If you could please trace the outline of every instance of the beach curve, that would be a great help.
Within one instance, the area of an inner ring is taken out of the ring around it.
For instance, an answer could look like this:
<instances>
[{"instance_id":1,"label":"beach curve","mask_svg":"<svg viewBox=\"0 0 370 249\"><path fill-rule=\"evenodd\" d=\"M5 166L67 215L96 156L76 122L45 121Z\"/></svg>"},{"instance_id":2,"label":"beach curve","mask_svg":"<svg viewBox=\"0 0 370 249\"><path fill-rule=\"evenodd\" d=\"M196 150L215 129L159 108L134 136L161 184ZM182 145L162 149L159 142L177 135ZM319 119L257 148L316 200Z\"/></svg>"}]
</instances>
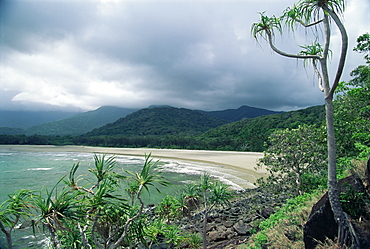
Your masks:
<instances>
[{"instance_id":1,"label":"beach curve","mask_svg":"<svg viewBox=\"0 0 370 249\"><path fill-rule=\"evenodd\" d=\"M0 145L0 150L12 150L22 152L66 152L89 153L96 153L111 154L127 156L142 156L150 154L154 159L164 159L178 161L190 162L202 164L209 164L218 165L232 170L236 176L241 177L252 184L248 187L252 187L258 178L266 176L267 172L264 168L256 170L257 163L259 158L263 157L263 153L253 152L220 151L198 150L170 149L138 148L124 148L102 147L78 146L67 145L65 146L43 145Z\"/></svg>"}]
</instances>

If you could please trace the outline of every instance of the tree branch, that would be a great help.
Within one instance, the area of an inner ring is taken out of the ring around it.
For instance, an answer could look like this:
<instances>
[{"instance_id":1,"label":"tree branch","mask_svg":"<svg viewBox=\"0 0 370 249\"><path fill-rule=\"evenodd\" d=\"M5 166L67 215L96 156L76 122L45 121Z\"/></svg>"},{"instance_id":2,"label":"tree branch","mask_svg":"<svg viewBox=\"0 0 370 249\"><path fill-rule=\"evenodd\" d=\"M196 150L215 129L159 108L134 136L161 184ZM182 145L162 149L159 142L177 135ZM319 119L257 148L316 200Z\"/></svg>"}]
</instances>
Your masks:
<instances>
[{"instance_id":1,"label":"tree branch","mask_svg":"<svg viewBox=\"0 0 370 249\"><path fill-rule=\"evenodd\" d=\"M303 26L307 28L318 24L322 22L324 20L322 19L318 20L314 22L307 24L306 24L302 21L298 19L294 18L292 18Z\"/></svg>"},{"instance_id":2,"label":"tree branch","mask_svg":"<svg viewBox=\"0 0 370 249\"><path fill-rule=\"evenodd\" d=\"M136 197L139 201L140 202L140 206L139 210L136 215L131 218L127 220L123 228L124 230L120 237L114 244L112 248L117 248L123 240L127 235L128 234L128 230L132 222L134 221L142 214L145 204L140 196L143 186L144 185L140 185L136 195Z\"/></svg>"},{"instance_id":3,"label":"tree branch","mask_svg":"<svg viewBox=\"0 0 370 249\"><path fill-rule=\"evenodd\" d=\"M323 81L322 77L317 67L315 59L314 61L313 59L312 63L314 70L318 78L319 82L318 86L321 92L324 92L324 88L322 83Z\"/></svg>"},{"instance_id":4,"label":"tree branch","mask_svg":"<svg viewBox=\"0 0 370 249\"><path fill-rule=\"evenodd\" d=\"M277 53L283 56L291 58L302 59L320 59L320 56L314 55L298 55L286 53L278 49L273 43L272 36L271 32L267 30L266 33L268 37L268 41L272 50Z\"/></svg>"}]
</instances>

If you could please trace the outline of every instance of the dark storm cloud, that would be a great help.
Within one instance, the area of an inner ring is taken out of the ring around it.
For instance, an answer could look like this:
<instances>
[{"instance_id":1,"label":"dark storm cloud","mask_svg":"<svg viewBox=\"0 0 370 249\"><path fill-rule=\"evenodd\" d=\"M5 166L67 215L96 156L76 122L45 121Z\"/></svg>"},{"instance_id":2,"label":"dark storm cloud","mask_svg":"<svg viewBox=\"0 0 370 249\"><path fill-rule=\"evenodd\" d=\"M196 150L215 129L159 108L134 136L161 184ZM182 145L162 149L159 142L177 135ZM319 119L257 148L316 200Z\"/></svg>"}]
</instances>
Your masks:
<instances>
[{"instance_id":1,"label":"dark storm cloud","mask_svg":"<svg viewBox=\"0 0 370 249\"><path fill-rule=\"evenodd\" d=\"M139 108L154 104L165 104L188 108L213 110L231 108L247 105L277 110L289 110L323 103L323 97L317 87L310 68L304 69L302 65L295 60L284 58L272 53L262 40L259 46L250 36L250 25L259 18L257 11L268 10L268 14L277 14L295 1L238 1L232 2L206 1L35 1L5 1L1 6L1 18L2 35L0 48L2 52L1 86L0 94L8 97L4 99L4 106L21 105L47 105L57 107L91 109L103 105L114 105ZM361 0L362 11L350 1L349 6L354 9L348 15L356 11L356 17L365 22L368 5L365 0ZM350 26L349 33L356 37L364 32L365 25ZM360 57L350 55L348 74L350 70L362 62ZM279 42L284 49L290 48L291 37Z\"/></svg>"}]
</instances>

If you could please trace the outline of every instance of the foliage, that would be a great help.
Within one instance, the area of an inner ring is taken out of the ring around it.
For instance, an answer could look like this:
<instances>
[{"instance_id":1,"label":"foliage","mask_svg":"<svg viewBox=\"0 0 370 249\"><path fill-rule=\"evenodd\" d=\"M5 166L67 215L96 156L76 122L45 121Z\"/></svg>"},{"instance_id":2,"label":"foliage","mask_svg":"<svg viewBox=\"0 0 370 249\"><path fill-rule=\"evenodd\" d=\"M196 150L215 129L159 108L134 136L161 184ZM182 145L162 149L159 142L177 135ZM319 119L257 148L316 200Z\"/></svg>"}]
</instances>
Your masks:
<instances>
[{"instance_id":1,"label":"foliage","mask_svg":"<svg viewBox=\"0 0 370 249\"><path fill-rule=\"evenodd\" d=\"M113 155L109 157L94 155L94 165L88 169L92 177L84 178L76 175L79 168L79 163L73 165L69 173L54 185L51 189L43 189L38 193L19 192L25 194L16 199L15 195L8 201L2 204L0 214L2 228L7 226L11 231L21 217L32 214L36 215L34 225L41 232L50 237L55 248L115 248L126 246L146 245L148 239L153 239L145 228L149 225L144 213L144 203L141 197L142 190L148 191L152 188L159 190L158 185L166 186L170 183L161 176L157 163L152 160L149 155L145 157L145 162L140 172L127 172L117 173L117 164ZM176 226L165 226L167 242L172 245L177 245L184 239ZM128 182L136 182L135 187L131 189L136 192L133 196L134 201L130 204L125 197L120 195L124 187L122 179L128 180ZM26 198L29 194L31 198Z\"/></svg>"},{"instance_id":2,"label":"foliage","mask_svg":"<svg viewBox=\"0 0 370 249\"><path fill-rule=\"evenodd\" d=\"M317 185L312 185L307 182L310 178L315 178L322 177L322 172L325 172L326 155L325 146L325 133L319 129L309 126L300 126L296 129L291 129L279 130L275 132L270 136L269 141L270 146L265 153L264 157L260 159L259 167L266 167L270 175L266 179L262 178L257 181L262 185L268 187L276 191L288 190L296 195L313 189L317 188Z\"/></svg>"},{"instance_id":3,"label":"foliage","mask_svg":"<svg viewBox=\"0 0 370 249\"><path fill-rule=\"evenodd\" d=\"M324 106L314 106L306 109L288 112L280 114L276 114L247 119L232 123L212 129L199 136L202 140L209 144L214 141L215 147L209 149L221 149L227 145L231 145L232 150L257 151L264 151L267 147L265 143L270 135L272 133L276 130L289 128L291 129L298 128L299 125L316 125L321 126L324 119Z\"/></svg>"},{"instance_id":4,"label":"foliage","mask_svg":"<svg viewBox=\"0 0 370 249\"><path fill-rule=\"evenodd\" d=\"M195 209L202 217L202 226L196 229L202 236L202 245L204 249L207 248L207 225L209 213L212 211L215 206L228 204L230 200L233 196L227 185L215 180L211 179L210 174L205 173L201 175L199 183L189 185L182 196L185 207L189 214Z\"/></svg>"},{"instance_id":5,"label":"foliage","mask_svg":"<svg viewBox=\"0 0 370 249\"><path fill-rule=\"evenodd\" d=\"M189 242L189 248L196 249L200 248L202 243L202 239L200 235L197 233L194 233L190 234L186 236L186 240L185 240L188 244Z\"/></svg>"},{"instance_id":6,"label":"foliage","mask_svg":"<svg viewBox=\"0 0 370 249\"><path fill-rule=\"evenodd\" d=\"M57 235L57 231L62 231L68 228L67 224L72 220L76 220L82 217L82 210L80 209L78 197L80 193L78 192L71 192L68 188L64 188L60 191L58 191L57 187L60 182L59 180L54 186L51 190L45 189L45 193L41 192L37 194L32 197L32 204L36 210L37 216L34 223L34 226L42 228L46 227L56 248L61 248L61 245Z\"/></svg>"},{"instance_id":7,"label":"foliage","mask_svg":"<svg viewBox=\"0 0 370 249\"><path fill-rule=\"evenodd\" d=\"M158 108L150 108L142 109L125 117L120 119L113 123L104 126L87 133L87 136L109 135L110 136L123 135L128 136L167 135L195 135L228 122L214 117L212 117L200 112L183 108L165 107Z\"/></svg>"},{"instance_id":8,"label":"foliage","mask_svg":"<svg viewBox=\"0 0 370 249\"><path fill-rule=\"evenodd\" d=\"M161 218L167 220L167 222L170 222L181 216L183 214L182 209L183 209L183 205L179 199L175 197L167 195L157 206L156 209L156 213L158 213Z\"/></svg>"},{"instance_id":9,"label":"foliage","mask_svg":"<svg viewBox=\"0 0 370 249\"><path fill-rule=\"evenodd\" d=\"M370 50L370 34L364 34L357 39L358 43L354 50L363 53L368 53L365 57L366 61L366 65L360 65L350 73L355 77L348 82L342 82L337 92L338 92L336 104L337 107L335 112L338 143L339 145L338 150L340 156L351 157L359 156L365 159L370 153L370 131L369 127L370 117L370 63L368 54Z\"/></svg>"},{"instance_id":10,"label":"foliage","mask_svg":"<svg viewBox=\"0 0 370 249\"><path fill-rule=\"evenodd\" d=\"M354 47L354 51L356 51L360 53L364 53L365 54L364 59L365 59L367 64L370 64L370 53L369 55L370 49L370 35L369 33L365 33L357 38L357 44L355 48Z\"/></svg>"},{"instance_id":11,"label":"foliage","mask_svg":"<svg viewBox=\"0 0 370 249\"><path fill-rule=\"evenodd\" d=\"M81 145L115 147L129 147L133 148L142 147L182 149L228 150L241 151L262 151L266 148L265 143L269 135L277 129L296 128L300 125L304 124L313 125L321 125L324 119L324 109L322 105L301 110L246 119L214 128L202 134L196 135L185 135L181 134L175 135L148 135L144 136L134 135L122 135L108 136L104 135L98 136L67 136L63 137L57 136L45 136L5 135L0 135L0 144L43 144L66 145L68 144Z\"/></svg>"},{"instance_id":12,"label":"foliage","mask_svg":"<svg viewBox=\"0 0 370 249\"><path fill-rule=\"evenodd\" d=\"M4 233L6 237L8 249L13 248L12 233L15 228L21 220L31 216L30 212L31 206L30 199L32 195L32 191L22 189L17 191L13 194L8 195L9 199L0 204L0 231Z\"/></svg>"}]
</instances>

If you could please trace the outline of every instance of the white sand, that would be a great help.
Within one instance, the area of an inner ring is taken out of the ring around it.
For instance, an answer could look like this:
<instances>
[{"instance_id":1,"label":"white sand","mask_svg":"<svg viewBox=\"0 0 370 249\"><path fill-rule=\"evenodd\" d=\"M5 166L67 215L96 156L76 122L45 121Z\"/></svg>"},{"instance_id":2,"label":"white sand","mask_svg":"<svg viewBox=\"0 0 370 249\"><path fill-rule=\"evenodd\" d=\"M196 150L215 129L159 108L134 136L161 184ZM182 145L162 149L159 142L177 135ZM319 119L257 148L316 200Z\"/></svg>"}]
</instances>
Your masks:
<instances>
[{"instance_id":1,"label":"white sand","mask_svg":"<svg viewBox=\"0 0 370 249\"><path fill-rule=\"evenodd\" d=\"M9 150L31 152L66 152L89 153L99 153L134 156L143 156L151 153L152 157L158 159L163 158L178 161L198 162L219 165L235 170L237 176L252 183L255 183L256 179L266 175L267 171L264 169L255 170L258 159L262 157L264 153L248 152L216 151L200 150L188 150L166 149L136 148L112 148L98 147L76 146L63 146L41 145L0 145L0 150Z\"/></svg>"}]
</instances>

